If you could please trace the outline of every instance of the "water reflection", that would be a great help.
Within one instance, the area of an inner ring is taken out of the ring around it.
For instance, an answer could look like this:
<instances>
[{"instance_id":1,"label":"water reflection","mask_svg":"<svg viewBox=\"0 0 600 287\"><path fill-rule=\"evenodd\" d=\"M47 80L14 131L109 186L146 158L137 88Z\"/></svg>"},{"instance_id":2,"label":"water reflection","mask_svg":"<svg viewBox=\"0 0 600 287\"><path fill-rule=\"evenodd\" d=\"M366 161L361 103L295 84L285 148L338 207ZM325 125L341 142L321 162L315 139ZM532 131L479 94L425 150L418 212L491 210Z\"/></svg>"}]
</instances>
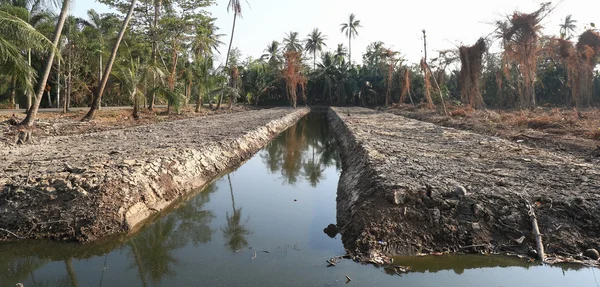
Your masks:
<instances>
[{"instance_id":1,"label":"water reflection","mask_svg":"<svg viewBox=\"0 0 600 287\"><path fill-rule=\"evenodd\" d=\"M28 256L20 258L16 258L11 256L0 255L0 279L5 279L9 282L21 282L28 278L30 275L33 276L34 271L40 268L49 262L47 260L38 258L37 256Z\"/></svg>"},{"instance_id":2,"label":"water reflection","mask_svg":"<svg viewBox=\"0 0 600 287\"><path fill-rule=\"evenodd\" d=\"M325 114L309 114L309 115L287 130L280 136L267 145L266 152L261 156L265 164L271 173L280 173L283 178L283 184L294 185L301 179L307 180L312 187L316 187L324 177L323 171L328 167L335 166L339 172L341 169L341 164L333 136L329 129L329 125L323 125Z\"/></svg>"},{"instance_id":3,"label":"water reflection","mask_svg":"<svg viewBox=\"0 0 600 287\"><path fill-rule=\"evenodd\" d=\"M54 242L21 242L0 244L0 287L13 286L20 281L26 286L287 286L345 286L345 275L352 277L352 286L480 286L484 285L503 286L593 286L595 274L586 269L576 270L529 265L525 261L498 257L461 257L397 258L397 264L411 266L414 273L399 276L385 276L385 272L393 275L395 270L384 270L343 260L334 268L327 268L325 261L333 256L343 254L344 248L339 237L332 239L323 233L323 228L336 221L336 194L340 165L335 143L323 114L311 114L277 138L236 171L207 186L203 191L179 202L133 237L122 236L90 245L61 244Z\"/></svg>"},{"instance_id":4,"label":"water reflection","mask_svg":"<svg viewBox=\"0 0 600 287\"><path fill-rule=\"evenodd\" d=\"M142 286L147 286L147 278L154 284L158 283L166 276L175 276L179 263L177 256L173 255L174 251L181 248L190 243L194 246L210 242L214 231L209 225L214 217L213 211L205 210L205 204L209 202L211 194L216 191L216 186L213 182L205 188L203 192L181 205L172 213L154 223L148 228L129 240L131 267L137 269Z\"/></svg>"},{"instance_id":5,"label":"water reflection","mask_svg":"<svg viewBox=\"0 0 600 287\"><path fill-rule=\"evenodd\" d=\"M231 252L238 252L247 247L248 243L246 236L252 233L245 226L249 220L249 216L242 224L242 208L236 208L235 204L235 200L230 175L227 175L227 177L230 189L232 208L232 213L227 212L226 216L226 220L227 224L222 229L226 242L225 244Z\"/></svg>"}]
</instances>

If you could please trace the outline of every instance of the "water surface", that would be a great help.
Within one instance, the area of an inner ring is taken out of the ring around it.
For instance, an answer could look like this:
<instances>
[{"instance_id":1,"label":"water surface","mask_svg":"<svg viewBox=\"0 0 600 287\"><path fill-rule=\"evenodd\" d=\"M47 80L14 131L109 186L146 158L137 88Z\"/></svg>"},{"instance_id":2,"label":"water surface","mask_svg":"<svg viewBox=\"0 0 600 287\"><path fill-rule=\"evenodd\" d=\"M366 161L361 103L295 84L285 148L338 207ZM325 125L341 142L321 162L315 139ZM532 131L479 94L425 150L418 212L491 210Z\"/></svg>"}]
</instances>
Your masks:
<instances>
[{"instance_id":1,"label":"water surface","mask_svg":"<svg viewBox=\"0 0 600 287\"><path fill-rule=\"evenodd\" d=\"M217 180L189 199L180 203L131 238L116 238L92 245L75 245L46 242L32 242L0 244L0 286L14 286L18 281L27 286L327 286L346 286L346 275L352 279L347 286L599 286L596 279L597 270L572 266L554 267L531 265L520 259L503 257L459 256L412 258L400 257L395 260L400 264L412 266L415 272L399 276L388 270L344 260L335 267L327 267L326 259L345 253L340 237L330 238L322 230L336 219L336 193L340 170L339 156L324 114L312 113L282 134L240 167Z\"/></svg>"}]
</instances>

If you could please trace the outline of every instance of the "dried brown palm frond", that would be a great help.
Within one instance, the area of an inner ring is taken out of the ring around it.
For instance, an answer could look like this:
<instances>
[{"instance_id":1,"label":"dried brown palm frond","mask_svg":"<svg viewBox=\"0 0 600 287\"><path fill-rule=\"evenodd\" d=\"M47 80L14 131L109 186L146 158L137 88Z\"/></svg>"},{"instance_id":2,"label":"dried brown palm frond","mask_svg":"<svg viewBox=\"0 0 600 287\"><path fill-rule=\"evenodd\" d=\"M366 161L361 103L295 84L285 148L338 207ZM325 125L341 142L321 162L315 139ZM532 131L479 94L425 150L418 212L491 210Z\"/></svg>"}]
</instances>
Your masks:
<instances>
[{"instance_id":1,"label":"dried brown palm frond","mask_svg":"<svg viewBox=\"0 0 600 287\"><path fill-rule=\"evenodd\" d=\"M537 60L541 51L541 47L539 43L541 26L540 23L553 9L549 3L543 3L539 9L532 13L524 13L516 11L506 21L496 21L499 39L501 37L504 50L504 71L508 72L510 63L516 64L522 79L523 90L519 93L521 105L525 107L534 108L536 103L535 98L535 84L537 64Z\"/></svg>"},{"instance_id":2,"label":"dried brown palm frond","mask_svg":"<svg viewBox=\"0 0 600 287\"><path fill-rule=\"evenodd\" d=\"M471 108L478 109L485 108L485 104L484 104L480 89L480 80L483 68L483 55L487 50L487 46L484 39L480 38L473 46L462 46L459 48L459 52L461 64L461 69L459 79L461 90L461 97L463 102L468 104Z\"/></svg>"},{"instance_id":3,"label":"dried brown palm frond","mask_svg":"<svg viewBox=\"0 0 600 287\"><path fill-rule=\"evenodd\" d=\"M295 108L297 104L297 98L298 90L300 87L304 101L306 101L306 97L305 93L307 80L306 76L302 73L301 52L293 51L287 51L284 56L286 62L284 68L282 72L282 76L286 83L286 87L288 95L291 105Z\"/></svg>"},{"instance_id":4,"label":"dried brown palm frond","mask_svg":"<svg viewBox=\"0 0 600 287\"><path fill-rule=\"evenodd\" d=\"M400 99L399 101L401 105L402 104L405 103L406 99L406 96L409 95L410 91L410 72L408 68L406 68L401 76L402 88Z\"/></svg>"},{"instance_id":5,"label":"dried brown palm frond","mask_svg":"<svg viewBox=\"0 0 600 287\"><path fill-rule=\"evenodd\" d=\"M427 66L426 62L422 58L420 65L424 75L425 96L427 103L427 108L430 109L435 109L435 106L432 99L431 94L431 87L432 87L430 79L431 75Z\"/></svg>"}]
</instances>

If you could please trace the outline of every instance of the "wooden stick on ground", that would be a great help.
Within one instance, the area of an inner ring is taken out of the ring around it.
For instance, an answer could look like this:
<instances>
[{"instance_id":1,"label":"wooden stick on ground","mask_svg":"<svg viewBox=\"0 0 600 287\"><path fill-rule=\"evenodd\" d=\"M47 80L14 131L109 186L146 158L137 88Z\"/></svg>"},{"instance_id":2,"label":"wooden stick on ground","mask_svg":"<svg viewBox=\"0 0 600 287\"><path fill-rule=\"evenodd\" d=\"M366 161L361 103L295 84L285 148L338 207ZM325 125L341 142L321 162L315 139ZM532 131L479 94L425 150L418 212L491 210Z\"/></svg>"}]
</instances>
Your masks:
<instances>
[{"instance_id":1,"label":"wooden stick on ground","mask_svg":"<svg viewBox=\"0 0 600 287\"><path fill-rule=\"evenodd\" d=\"M537 218L534 210L532 205L528 202L526 202L527 207L528 205L529 211L528 211L531 221L532 227L532 231L535 237L536 243L536 248L539 260L544 263L545 261L545 256L544 247L542 241L541 235L537 221Z\"/></svg>"}]
</instances>

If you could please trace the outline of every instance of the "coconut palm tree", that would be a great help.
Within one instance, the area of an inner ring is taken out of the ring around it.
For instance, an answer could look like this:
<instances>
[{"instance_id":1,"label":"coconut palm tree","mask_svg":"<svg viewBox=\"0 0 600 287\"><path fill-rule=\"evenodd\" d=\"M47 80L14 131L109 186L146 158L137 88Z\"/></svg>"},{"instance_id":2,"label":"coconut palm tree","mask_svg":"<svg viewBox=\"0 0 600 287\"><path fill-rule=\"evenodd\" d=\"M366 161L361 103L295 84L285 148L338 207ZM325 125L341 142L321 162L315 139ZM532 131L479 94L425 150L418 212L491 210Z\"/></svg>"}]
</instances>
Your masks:
<instances>
[{"instance_id":1,"label":"coconut palm tree","mask_svg":"<svg viewBox=\"0 0 600 287\"><path fill-rule=\"evenodd\" d=\"M220 39L224 34L216 34L219 29L215 24L216 18L203 18L194 28L194 32L191 44L190 44L193 56L194 56L196 61L197 60L203 57L211 57L215 51L218 52L218 47L224 44Z\"/></svg>"},{"instance_id":2,"label":"coconut palm tree","mask_svg":"<svg viewBox=\"0 0 600 287\"><path fill-rule=\"evenodd\" d=\"M127 27L133 13L137 0L132 0L130 6L127 16L126 16L113 48L111 55L108 62L106 66L105 73L103 76L98 88L96 90L93 101L91 107L89 111L82 120L92 120L95 116L98 109L111 72L120 44L127 29Z\"/></svg>"},{"instance_id":3,"label":"coconut palm tree","mask_svg":"<svg viewBox=\"0 0 600 287\"><path fill-rule=\"evenodd\" d=\"M42 98L52 66L60 39L64 24L66 20L71 0L63 0L62 6L52 41L52 48L48 54L45 61L41 76L37 83L35 99L32 105L29 109L26 118L19 125L30 127L33 126Z\"/></svg>"},{"instance_id":4,"label":"coconut palm tree","mask_svg":"<svg viewBox=\"0 0 600 287\"><path fill-rule=\"evenodd\" d=\"M285 52L301 52L303 49L301 44L301 40L299 38L299 33L297 32L290 31L290 32L286 34L286 36L283 41L284 45Z\"/></svg>"},{"instance_id":5,"label":"coconut palm tree","mask_svg":"<svg viewBox=\"0 0 600 287\"><path fill-rule=\"evenodd\" d=\"M261 60L266 60L269 64L271 68L276 68L278 69L283 61L283 59L280 53L280 42L273 40L267 47L264 51L266 53L261 56Z\"/></svg>"},{"instance_id":6,"label":"coconut palm tree","mask_svg":"<svg viewBox=\"0 0 600 287\"><path fill-rule=\"evenodd\" d=\"M321 53L323 49L323 47L327 47L327 46L324 41L327 40L327 36L322 34L322 32L317 28L315 28L308 36L306 40L305 49L305 51L309 52L313 54L313 69L316 69L316 58L317 58L316 54L317 52Z\"/></svg>"},{"instance_id":7,"label":"coconut palm tree","mask_svg":"<svg viewBox=\"0 0 600 287\"><path fill-rule=\"evenodd\" d=\"M103 17L94 10L90 8L87 13L89 20L83 20L82 23L91 35L90 36L96 40L95 42L90 44L98 55L98 81L101 81L103 74L103 57L105 44L106 40L105 37L115 28L114 25L116 17L112 16L107 16Z\"/></svg>"},{"instance_id":8,"label":"coconut palm tree","mask_svg":"<svg viewBox=\"0 0 600 287\"><path fill-rule=\"evenodd\" d=\"M234 11L234 16L232 29L228 51L226 57L225 67L228 67L229 63L229 57L231 52L233 39L236 25L236 21L238 17L242 18L242 8L241 1L239 0L229 0L228 7L227 5L227 10L228 12L232 10ZM219 101L217 105L216 109L219 109L221 105L223 97L223 95L219 95Z\"/></svg>"},{"instance_id":9,"label":"coconut palm tree","mask_svg":"<svg viewBox=\"0 0 600 287\"><path fill-rule=\"evenodd\" d=\"M146 78L151 74L158 74L161 78L164 77L164 72L157 67L152 67L151 65L142 63L139 58L128 60L128 65L119 67L114 75L117 80L117 84L120 86L121 90L130 95L133 105L133 118L138 119L139 117L139 110L140 102L144 95L142 91Z\"/></svg>"},{"instance_id":10,"label":"coconut palm tree","mask_svg":"<svg viewBox=\"0 0 600 287\"><path fill-rule=\"evenodd\" d=\"M335 49L334 57L334 61L337 63L341 63L348 54L347 49L342 45L344 44L338 44L336 51Z\"/></svg>"},{"instance_id":11,"label":"coconut palm tree","mask_svg":"<svg viewBox=\"0 0 600 287\"><path fill-rule=\"evenodd\" d=\"M317 78L321 81L323 88L323 95L327 94L329 98L330 104L333 104L333 90L335 86L337 72L336 63L336 58L331 52L327 52L321 55L322 59L317 70Z\"/></svg>"},{"instance_id":12,"label":"coconut palm tree","mask_svg":"<svg viewBox=\"0 0 600 287\"><path fill-rule=\"evenodd\" d=\"M11 85L11 99L12 105L14 108L16 91L19 86L30 95L33 91L34 78L36 74L35 70L31 68L27 61L22 55L21 51L28 49L41 52L51 48L52 44L49 40L28 23L23 20L23 16L27 16L29 13L25 8L9 5L2 5L0 8L0 28L3 32L0 36L0 74L7 78Z\"/></svg>"},{"instance_id":13,"label":"coconut palm tree","mask_svg":"<svg viewBox=\"0 0 600 287\"><path fill-rule=\"evenodd\" d=\"M564 39L569 40L575 32L576 27L577 28L576 24L577 20L572 19L572 15L570 14L565 18L564 23L560 24L560 33L561 39Z\"/></svg>"},{"instance_id":14,"label":"coconut palm tree","mask_svg":"<svg viewBox=\"0 0 600 287\"><path fill-rule=\"evenodd\" d=\"M360 23L360 20L357 20L355 15L354 13L350 14L350 15L347 23L343 23L339 26L341 26L341 32L345 34L349 41L349 61L350 65L352 63L351 54L351 39L357 36L358 34L357 28L358 28L362 27Z\"/></svg>"},{"instance_id":15,"label":"coconut palm tree","mask_svg":"<svg viewBox=\"0 0 600 287\"><path fill-rule=\"evenodd\" d=\"M55 0L0 0L0 5L3 6L2 10L18 17L29 24L36 29L37 24L54 17L51 13L43 10L48 6L54 4ZM33 88L26 88L24 90L27 96L27 103L26 107L28 110L32 103ZM32 66L32 52L36 50L32 47L28 47L24 49L27 51L27 62L30 67ZM28 82L33 83L37 74L31 72ZM8 10L16 11L14 10L21 10L17 14L14 13Z\"/></svg>"}]
</instances>

